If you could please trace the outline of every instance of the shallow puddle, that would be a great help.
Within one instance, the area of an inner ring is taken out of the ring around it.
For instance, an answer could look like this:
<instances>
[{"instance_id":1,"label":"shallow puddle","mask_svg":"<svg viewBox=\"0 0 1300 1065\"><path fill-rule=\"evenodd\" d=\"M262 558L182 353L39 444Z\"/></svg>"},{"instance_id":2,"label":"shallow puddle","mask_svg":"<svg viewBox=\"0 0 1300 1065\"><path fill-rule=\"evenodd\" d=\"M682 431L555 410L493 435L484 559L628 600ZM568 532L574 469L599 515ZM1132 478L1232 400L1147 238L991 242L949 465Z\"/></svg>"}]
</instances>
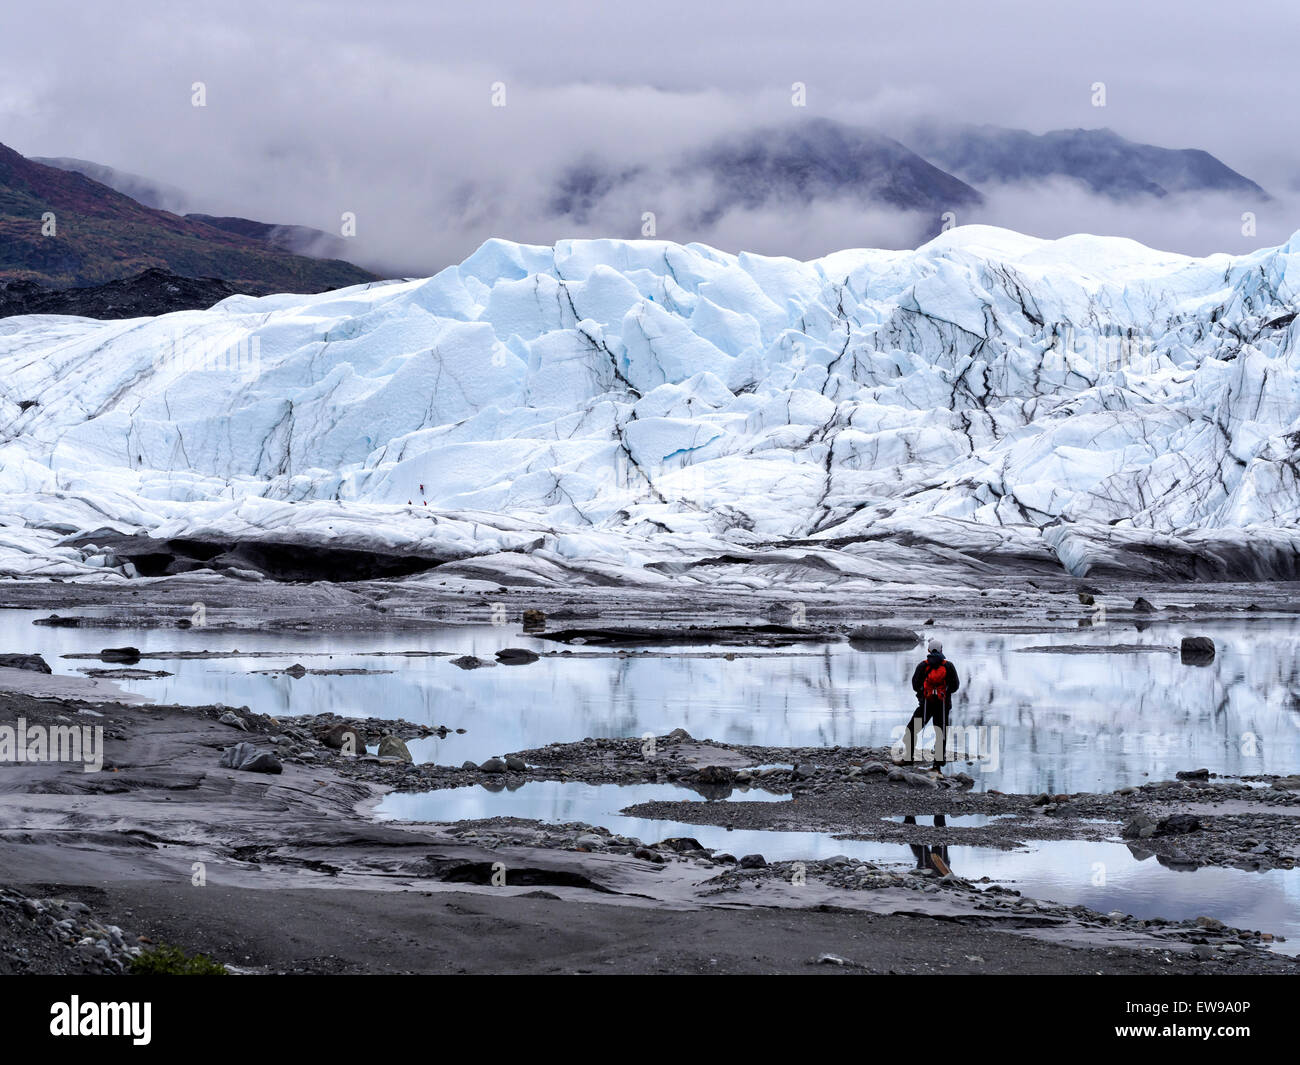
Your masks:
<instances>
[{"instance_id":1,"label":"shallow puddle","mask_svg":"<svg viewBox=\"0 0 1300 1065\"><path fill-rule=\"evenodd\" d=\"M972 881L984 877L1034 898L1087 907L1105 913L1116 910L1141 918L1185 919L1205 915L1216 917L1230 926L1272 933L1287 938L1274 949L1300 954L1300 869L1256 872L1220 868L1176 869L1161 864L1153 857L1139 858L1127 845L1110 842L1052 841L1035 843L1013 851L954 845L932 847L840 839L826 833L743 830L623 815L619 810L647 801L701 801L696 792L669 785L593 785L533 781L513 789L492 790L479 786L420 793L389 793L375 812L384 819L441 822L511 816L552 823L583 822L652 844L672 837L692 837L709 849L726 851L736 857L760 853L769 861L825 859L841 855L894 870L926 867L935 852L955 874ZM733 793L728 801L784 801L784 797L753 790ZM991 819L976 815L948 818L967 827L980 827Z\"/></svg>"}]
</instances>

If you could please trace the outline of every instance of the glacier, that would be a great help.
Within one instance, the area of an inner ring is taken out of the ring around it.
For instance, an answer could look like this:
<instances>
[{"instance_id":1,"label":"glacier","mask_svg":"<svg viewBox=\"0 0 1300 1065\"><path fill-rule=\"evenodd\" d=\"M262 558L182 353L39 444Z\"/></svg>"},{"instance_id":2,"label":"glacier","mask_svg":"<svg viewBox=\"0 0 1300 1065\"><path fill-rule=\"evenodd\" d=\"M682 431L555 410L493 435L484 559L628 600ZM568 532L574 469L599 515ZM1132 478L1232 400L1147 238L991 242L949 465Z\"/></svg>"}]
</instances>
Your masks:
<instances>
[{"instance_id":1,"label":"glacier","mask_svg":"<svg viewBox=\"0 0 1300 1065\"><path fill-rule=\"evenodd\" d=\"M1182 580L1300 579L1300 238L1246 255L1187 258L1121 239L1078 235L1049 242L985 226L953 228L914 251L846 250L807 262L656 241L568 240L547 248L495 240L433 277L370 284L316 295L234 296L209 309L118 322L45 315L0 318L0 575L122 581L149 573L121 543L155 541L377 551L420 561L444 579L506 583L826 587L854 581L977 582L996 572Z\"/></svg>"}]
</instances>

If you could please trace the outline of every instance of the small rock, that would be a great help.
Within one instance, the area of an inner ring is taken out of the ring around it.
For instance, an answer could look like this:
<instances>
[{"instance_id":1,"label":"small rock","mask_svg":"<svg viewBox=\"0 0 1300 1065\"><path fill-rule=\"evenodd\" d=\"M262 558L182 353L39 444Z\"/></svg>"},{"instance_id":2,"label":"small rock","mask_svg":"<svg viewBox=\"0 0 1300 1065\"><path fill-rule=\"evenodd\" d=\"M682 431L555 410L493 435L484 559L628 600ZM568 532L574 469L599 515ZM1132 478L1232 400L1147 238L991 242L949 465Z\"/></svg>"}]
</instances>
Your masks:
<instances>
[{"instance_id":1,"label":"small rock","mask_svg":"<svg viewBox=\"0 0 1300 1065\"><path fill-rule=\"evenodd\" d=\"M522 620L524 631L539 631L544 629L546 624L546 616L544 612L538 609L524 609L522 616Z\"/></svg>"},{"instance_id":2,"label":"small rock","mask_svg":"<svg viewBox=\"0 0 1300 1065\"><path fill-rule=\"evenodd\" d=\"M1138 597L1133 604L1133 610L1145 613L1151 613L1156 611L1155 607L1143 597Z\"/></svg>"},{"instance_id":3,"label":"small rock","mask_svg":"<svg viewBox=\"0 0 1300 1065\"><path fill-rule=\"evenodd\" d=\"M764 868L768 864L765 858L760 854L750 854L742 857L739 863L741 868L751 869L756 868Z\"/></svg>"},{"instance_id":4,"label":"small rock","mask_svg":"<svg viewBox=\"0 0 1300 1065\"><path fill-rule=\"evenodd\" d=\"M494 756L478 766L479 771L491 774L501 774L506 772L507 768L506 762L500 758Z\"/></svg>"},{"instance_id":5,"label":"small rock","mask_svg":"<svg viewBox=\"0 0 1300 1065\"><path fill-rule=\"evenodd\" d=\"M471 655L466 655L451 660L451 664L465 670L472 670L486 666L491 664Z\"/></svg>"},{"instance_id":6,"label":"small rock","mask_svg":"<svg viewBox=\"0 0 1300 1065\"><path fill-rule=\"evenodd\" d=\"M1225 928L1224 923L1217 919L1207 916L1202 915L1195 918L1195 925L1201 928L1212 930L1221 930Z\"/></svg>"},{"instance_id":7,"label":"small rock","mask_svg":"<svg viewBox=\"0 0 1300 1065\"><path fill-rule=\"evenodd\" d=\"M506 768L511 771L518 772L523 772L527 770L527 766L524 760L515 755L508 755L505 759Z\"/></svg>"},{"instance_id":8,"label":"small rock","mask_svg":"<svg viewBox=\"0 0 1300 1065\"><path fill-rule=\"evenodd\" d=\"M227 711L218 718L219 723L242 730L247 731L247 726L243 720L232 711Z\"/></svg>"}]
</instances>

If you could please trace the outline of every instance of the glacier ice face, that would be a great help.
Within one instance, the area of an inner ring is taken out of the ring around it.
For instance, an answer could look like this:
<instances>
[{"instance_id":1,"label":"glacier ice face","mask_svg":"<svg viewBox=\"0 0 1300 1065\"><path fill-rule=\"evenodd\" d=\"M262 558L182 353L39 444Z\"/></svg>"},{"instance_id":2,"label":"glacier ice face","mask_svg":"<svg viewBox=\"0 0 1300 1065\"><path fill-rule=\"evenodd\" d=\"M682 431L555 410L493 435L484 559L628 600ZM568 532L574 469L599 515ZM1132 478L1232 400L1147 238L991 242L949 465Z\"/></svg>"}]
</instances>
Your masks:
<instances>
[{"instance_id":1,"label":"glacier ice face","mask_svg":"<svg viewBox=\"0 0 1300 1065\"><path fill-rule=\"evenodd\" d=\"M515 574L532 581L713 579L733 560L728 580L794 582L916 578L915 562L1190 577L1300 577L1300 240L1244 256L1197 259L1157 252L1125 239L1078 236L1048 242L988 227L959 227L914 251L850 250L807 263L656 241L581 240L544 248L493 240L438 276L306 296L232 297L212 309L118 322L39 316L0 319L0 571L102 577L121 572L62 541L99 527L155 535L373 544L455 560L462 572Z\"/></svg>"}]
</instances>

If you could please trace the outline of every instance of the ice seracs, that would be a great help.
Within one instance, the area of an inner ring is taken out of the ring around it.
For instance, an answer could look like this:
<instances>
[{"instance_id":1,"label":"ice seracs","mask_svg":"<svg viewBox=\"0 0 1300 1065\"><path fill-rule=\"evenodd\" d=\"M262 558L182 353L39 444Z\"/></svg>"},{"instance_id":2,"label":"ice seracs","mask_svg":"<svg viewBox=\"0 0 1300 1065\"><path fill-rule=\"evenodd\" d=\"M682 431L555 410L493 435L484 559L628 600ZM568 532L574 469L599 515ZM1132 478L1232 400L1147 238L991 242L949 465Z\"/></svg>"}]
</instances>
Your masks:
<instances>
[{"instance_id":1,"label":"ice seracs","mask_svg":"<svg viewBox=\"0 0 1300 1065\"><path fill-rule=\"evenodd\" d=\"M125 572L62 542L96 528L156 535L413 546L502 579L785 580L906 579L917 566L1000 566L1209 577L1300 577L1300 324L1300 234L1280 248L1197 259L1153 251L1126 239L1079 236L1049 242L989 227L959 227L914 251L847 250L808 263L656 241L566 240L551 248L494 240L434 278L370 285L311 296L232 297L212 309L114 323L52 316L0 319L0 571L114 577Z\"/></svg>"}]
</instances>

